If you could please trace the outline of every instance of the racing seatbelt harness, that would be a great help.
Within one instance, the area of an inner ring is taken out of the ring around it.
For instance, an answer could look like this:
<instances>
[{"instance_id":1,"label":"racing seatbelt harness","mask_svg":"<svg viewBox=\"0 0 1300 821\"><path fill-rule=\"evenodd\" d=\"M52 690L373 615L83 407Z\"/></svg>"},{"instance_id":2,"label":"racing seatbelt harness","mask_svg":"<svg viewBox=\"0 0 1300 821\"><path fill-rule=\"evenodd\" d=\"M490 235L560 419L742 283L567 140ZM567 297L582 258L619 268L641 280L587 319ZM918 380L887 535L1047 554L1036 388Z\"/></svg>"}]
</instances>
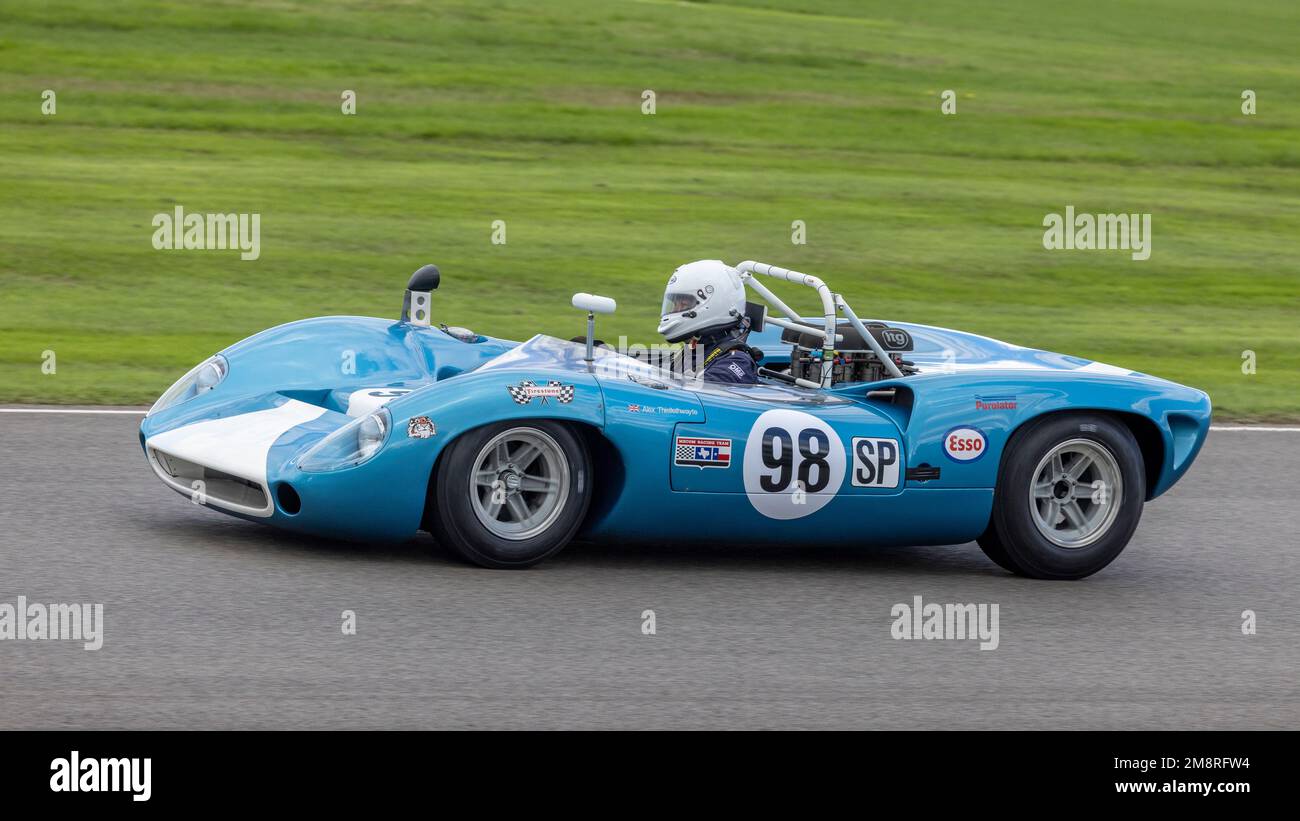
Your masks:
<instances>
[{"instance_id":1,"label":"racing seatbelt harness","mask_svg":"<svg viewBox=\"0 0 1300 821\"><path fill-rule=\"evenodd\" d=\"M701 373L714 361L732 350L741 349L747 351L756 363L762 359L762 352L749 346L747 342L749 323L747 319L742 319L736 327L714 338L715 341L705 342L697 338L691 340L688 347L682 349L674 359L675 365L669 365L673 370L680 368L685 373L688 350L691 354L690 359L694 359L694 351L703 343L708 352L696 372Z\"/></svg>"},{"instance_id":2,"label":"racing seatbelt harness","mask_svg":"<svg viewBox=\"0 0 1300 821\"><path fill-rule=\"evenodd\" d=\"M761 351L748 345L745 339L733 339L712 347L712 349L705 358L699 370L701 374L716 359L731 351L739 349L745 351L757 363L764 357Z\"/></svg>"},{"instance_id":3,"label":"racing seatbelt harness","mask_svg":"<svg viewBox=\"0 0 1300 821\"><path fill-rule=\"evenodd\" d=\"M702 371L710 365L712 361L734 349L743 347L748 348L745 343L737 340L731 340L716 346L708 353L703 362L700 369Z\"/></svg>"}]
</instances>

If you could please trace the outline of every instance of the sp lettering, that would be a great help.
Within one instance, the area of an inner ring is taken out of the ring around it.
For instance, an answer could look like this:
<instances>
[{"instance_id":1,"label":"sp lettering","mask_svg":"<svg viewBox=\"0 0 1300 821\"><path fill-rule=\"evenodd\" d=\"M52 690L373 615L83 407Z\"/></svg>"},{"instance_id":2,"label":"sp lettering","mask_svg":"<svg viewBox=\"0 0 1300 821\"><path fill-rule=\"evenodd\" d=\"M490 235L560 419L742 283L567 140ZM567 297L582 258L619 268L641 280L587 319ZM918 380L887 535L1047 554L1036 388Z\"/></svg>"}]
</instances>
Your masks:
<instances>
[{"instance_id":1,"label":"sp lettering","mask_svg":"<svg viewBox=\"0 0 1300 821\"><path fill-rule=\"evenodd\" d=\"M854 437L852 441L853 467L851 476L852 486L859 487L894 488L899 486L900 475L899 456L899 444L897 440L860 437Z\"/></svg>"}]
</instances>

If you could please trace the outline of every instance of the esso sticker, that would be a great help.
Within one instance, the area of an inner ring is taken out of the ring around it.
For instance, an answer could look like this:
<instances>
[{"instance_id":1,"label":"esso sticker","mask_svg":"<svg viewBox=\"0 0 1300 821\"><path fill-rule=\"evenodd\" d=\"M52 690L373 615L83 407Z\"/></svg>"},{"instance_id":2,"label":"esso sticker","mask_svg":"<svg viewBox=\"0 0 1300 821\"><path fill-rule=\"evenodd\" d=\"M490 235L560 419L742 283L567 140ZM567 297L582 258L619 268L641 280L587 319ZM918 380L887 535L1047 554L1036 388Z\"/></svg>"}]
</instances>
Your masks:
<instances>
[{"instance_id":1,"label":"esso sticker","mask_svg":"<svg viewBox=\"0 0 1300 821\"><path fill-rule=\"evenodd\" d=\"M943 444L944 451L948 458L958 462L972 462L980 458L984 453L987 447L987 441L985 435L979 430L973 427L963 426L952 429L945 434Z\"/></svg>"}]
</instances>

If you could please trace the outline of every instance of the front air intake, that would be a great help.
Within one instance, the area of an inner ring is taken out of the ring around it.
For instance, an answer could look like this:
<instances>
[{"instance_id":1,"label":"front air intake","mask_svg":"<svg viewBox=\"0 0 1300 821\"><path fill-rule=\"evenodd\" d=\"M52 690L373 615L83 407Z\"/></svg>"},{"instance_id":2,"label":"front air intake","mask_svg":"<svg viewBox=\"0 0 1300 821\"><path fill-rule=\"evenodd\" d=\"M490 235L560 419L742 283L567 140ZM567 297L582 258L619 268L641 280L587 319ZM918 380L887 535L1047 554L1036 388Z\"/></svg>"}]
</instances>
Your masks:
<instances>
[{"instance_id":1,"label":"front air intake","mask_svg":"<svg viewBox=\"0 0 1300 821\"><path fill-rule=\"evenodd\" d=\"M210 504L230 510L256 516L269 516L273 512L266 489L261 484L208 467L150 447L147 451L150 462L161 479L172 488L201 504Z\"/></svg>"}]
</instances>

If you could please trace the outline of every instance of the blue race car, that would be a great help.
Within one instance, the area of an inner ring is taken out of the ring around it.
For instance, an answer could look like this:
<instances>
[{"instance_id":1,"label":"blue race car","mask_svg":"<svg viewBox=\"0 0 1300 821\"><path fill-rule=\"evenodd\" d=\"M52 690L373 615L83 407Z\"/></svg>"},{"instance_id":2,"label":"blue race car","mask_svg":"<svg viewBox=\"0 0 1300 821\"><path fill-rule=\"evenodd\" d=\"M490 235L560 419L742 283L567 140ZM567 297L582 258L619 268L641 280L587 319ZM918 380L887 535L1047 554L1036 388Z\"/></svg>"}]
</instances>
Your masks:
<instances>
[{"instance_id":1,"label":"blue race car","mask_svg":"<svg viewBox=\"0 0 1300 821\"><path fill-rule=\"evenodd\" d=\"M593 339L595 314L614 310L613 300L579 293L572 303L587 312L587 335L574 341L539 335L521 344L431 322L431 299L440 277L434 265L419 269L408 284L400 320L328 316L282 325L247 338L198 365L162 395L141 424L140 443L152 468L166 485L197 502L239 517L311 534L357 540L405 540L424 528L472 562L498 568L525 568L553 555L577 535L593 538L829 544L954 544L977 540L991 559L1012 572L1037 578L1076 579L1095 573L1121 553L1138 524L1144 503L1167 491L1189 468L1207 436L1212 409L1205 392L1105 364L925 325L864 320L818 277L750 261L736 266L746 290L751 345L764 353L759 385L704 381L689 370L612 350ZM764 278L807 286L821 301L815 314L799 315L761 282Z\"/></svg>"}]
</instances>

